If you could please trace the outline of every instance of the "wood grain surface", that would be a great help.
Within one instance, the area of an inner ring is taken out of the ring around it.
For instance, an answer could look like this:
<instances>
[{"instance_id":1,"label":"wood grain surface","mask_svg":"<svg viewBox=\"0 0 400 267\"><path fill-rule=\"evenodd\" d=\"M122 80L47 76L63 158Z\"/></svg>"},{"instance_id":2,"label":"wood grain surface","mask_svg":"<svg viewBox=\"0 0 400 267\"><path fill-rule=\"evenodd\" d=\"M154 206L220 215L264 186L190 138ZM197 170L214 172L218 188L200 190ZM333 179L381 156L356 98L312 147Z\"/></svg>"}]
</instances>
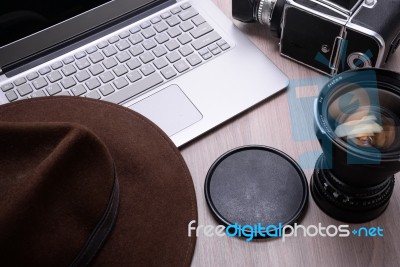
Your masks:
<instances>
[{"instance_id":1,"label":"wood grain surface","mask_svg":"<svg viewBox=\"0 0 400 267\"><path fill-rule=\"evenodd\" d=\"M358 237L354 236L329 238L319 237L297 237L289 238L284 242L278 238L259 241L246 242L240 238L222 237L211 237L199 236L193 260L191 266L350 266L400 266L400 186L398 181L394 192L387 210L380 217L368 223L349 226L354 227L367 226L381 226L384 230L384 237ZM223 153L238 146L253 144L271 146L283 151L296 160L309 163L304 169L309 180L315 160L313 153L303 154L310 151L319 154L321 150L317 140L307 140L306 136L314 136L313 129L307 126L312 115L309 104L300 105L294 114L290 107L290 95L292 87L286 91L278 94L254 107L188 144L184 146L181 150L191 172L195 186L199 215L199 224L208 225L217 225L207 206L204 195L204 184L206 173L214 161ZM292 82L303 79L309 79L310 84L316 83L325 77L312 70L278 55L278 39L272 36L266 27L258 24L245 24L234 21L235 25L248 36L251 41L287 75ZM339 225L343 223L329 217L320 210L310 195L307 209L304 216L299 223L306 225L322 223L322 225ZM231 19L231 0L213 0L216 5ZM400 71L400 51L396 52L395 57L384 67ZM303 93L315 90L312 85L304 88ZM295 119L297 123L291 123ZM399 174L395 177L400 178Z\"/></svg>"}]
</instances>

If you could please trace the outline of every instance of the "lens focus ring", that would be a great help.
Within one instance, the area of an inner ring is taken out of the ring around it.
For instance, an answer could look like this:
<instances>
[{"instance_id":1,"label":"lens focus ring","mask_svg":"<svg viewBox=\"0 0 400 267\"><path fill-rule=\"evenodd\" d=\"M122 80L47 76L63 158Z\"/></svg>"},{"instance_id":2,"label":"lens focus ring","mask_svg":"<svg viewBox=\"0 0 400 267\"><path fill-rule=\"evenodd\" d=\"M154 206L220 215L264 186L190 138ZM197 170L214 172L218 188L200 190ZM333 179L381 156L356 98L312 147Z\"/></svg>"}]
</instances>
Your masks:
<instances>
[{"instance_id":1,"label":"lens focus ring","mask_svg":"<svg viewBox=\"0 0 400 267\"><path fill-rule=\"evenodd\" d=\"M257 12L257 18L260 23L270 25L272 14L273 11L277 0L260 0L260 1Z\"/></svg>"}]
</instances>

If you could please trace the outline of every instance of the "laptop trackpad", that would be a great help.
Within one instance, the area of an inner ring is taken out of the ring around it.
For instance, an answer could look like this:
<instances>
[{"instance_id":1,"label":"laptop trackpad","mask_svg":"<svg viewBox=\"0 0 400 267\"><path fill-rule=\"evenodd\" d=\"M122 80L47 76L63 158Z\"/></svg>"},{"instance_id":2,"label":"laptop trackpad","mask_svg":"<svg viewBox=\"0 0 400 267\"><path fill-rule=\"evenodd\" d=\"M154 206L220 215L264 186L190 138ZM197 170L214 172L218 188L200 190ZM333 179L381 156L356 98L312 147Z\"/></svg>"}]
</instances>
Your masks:
<instances>
[{"instance_id":1,"label":"laptop trackpad","mask_svg":"<svg viewBox=\"0 0 400 267\"><path fill-rule=\"evenodd\" d=\"M130 108L140 113L155 123L169 136L171 136L189 126L202 119L202 115L177 85L172 85L130 106Z\"/></svg>"}]
</instances>

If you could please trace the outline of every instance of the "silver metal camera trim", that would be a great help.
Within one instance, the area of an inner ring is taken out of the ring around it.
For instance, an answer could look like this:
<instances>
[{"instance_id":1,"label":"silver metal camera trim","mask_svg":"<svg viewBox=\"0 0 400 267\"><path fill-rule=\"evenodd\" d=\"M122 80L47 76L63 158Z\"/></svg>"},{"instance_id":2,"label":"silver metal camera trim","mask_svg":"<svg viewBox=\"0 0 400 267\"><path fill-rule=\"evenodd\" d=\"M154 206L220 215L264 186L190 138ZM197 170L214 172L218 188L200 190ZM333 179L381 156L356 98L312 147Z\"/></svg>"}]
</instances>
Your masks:
<instances>
[{"instance_id":1,"label":"silver metal camera trim","mask_svg":"<svg viewBox=\"0 0 400 267\"><path fill-rule=\"evenodd\" d=\"M257 11L257 17L258 21L262 24L266 24L266 25L270 26L270 23L272 16L273 11L277 0L261 0L259 3L259 5Z\"/></svg>"},{"instance_id":2,"label":"silver metal camera trim","mask_svg":"<svg viewBox=\"0 0 400 267\"><path fill-rule=\"evenodd\" d=\"M360 0L354 5L352 9L349 10L327 0L318 0L321 2L325 3L325 4L334 8L336 8L335 9L347 14L347 15L351 15L365 0Z\"/></svg>"},{"instance_id":3,"label":"silver metal camera trim","mask_svg":"<svg viewBox=\"0 0 400 267\"><path fill-rule=\"evenodd\" d=\"M374 67L381 66L383 62L383 59L386 46L385 42L381 35L367 28L360 26L356 24L352 23L352 21L356 15L360 12L361 8L359 8L350 18L346 25L346 28L351 29L360 33L369 35L370 36L375 40L378 45L379 49L379 54L378 52L376 63ZM361 6L365 7L370 8L364 4Z\"/></svg>"},{"instance_id":4,"label":"silver metal camera trim","mask_svg":"<svg viewBox=\"0 0 400 267\"><path fill-rule=\"evenodd\" d=\"M281 26L282 31L281 34L281 39L284 35L285 27L285 23L286 13L289 8L296 8L306 12L310 14L315 15L325 20L328 20L336 22L338 26L342 26L341 27L340 37L345 37L345 25L349 18L346 14L342 14L332 7L324 4L322 5L332 10L343 16L347 17L347 20L342 19L320 12L299 4L292 0L286 0L286 2L283 13L282 17ZM337 69L335 70L330 66L328 67L332 69L331 73L328 73L312 66L305 63L299 60L295 59L288 55L282 52L282 45L279 46L279 51L281 55L292 60L310 68L318 72L323 74L334 75L337 73ZM310 0L320 4L322 2ZM336 53L337 57L341 53ZM334 52L332 48L332 56Z\"/></svg>"}]
</instances>

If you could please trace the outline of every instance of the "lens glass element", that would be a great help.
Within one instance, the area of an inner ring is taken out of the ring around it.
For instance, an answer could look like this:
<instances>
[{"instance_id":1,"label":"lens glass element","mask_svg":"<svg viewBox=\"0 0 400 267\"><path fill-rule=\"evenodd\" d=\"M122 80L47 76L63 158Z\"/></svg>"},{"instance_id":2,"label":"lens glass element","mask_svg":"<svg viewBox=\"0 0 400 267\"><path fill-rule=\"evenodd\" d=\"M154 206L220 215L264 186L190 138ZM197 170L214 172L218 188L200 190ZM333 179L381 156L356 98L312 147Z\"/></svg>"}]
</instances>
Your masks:
<instances>
[{"instance_id":1,"label":"lens glass element","mask_svg":"<svg viewBox=\"0 0 400 267\"><path fill-rule=\"evenodd\" d=\"M382 90L372 87L364 87L354 84L344 84L335 90L328 103L329 123L331 128L339 139L348 145L361 149L366 148L374 148L382 152L398 151L400 148L400 120L399 116L400 100L399 96L386 90Z\"/></svg>"}]
</instances>

